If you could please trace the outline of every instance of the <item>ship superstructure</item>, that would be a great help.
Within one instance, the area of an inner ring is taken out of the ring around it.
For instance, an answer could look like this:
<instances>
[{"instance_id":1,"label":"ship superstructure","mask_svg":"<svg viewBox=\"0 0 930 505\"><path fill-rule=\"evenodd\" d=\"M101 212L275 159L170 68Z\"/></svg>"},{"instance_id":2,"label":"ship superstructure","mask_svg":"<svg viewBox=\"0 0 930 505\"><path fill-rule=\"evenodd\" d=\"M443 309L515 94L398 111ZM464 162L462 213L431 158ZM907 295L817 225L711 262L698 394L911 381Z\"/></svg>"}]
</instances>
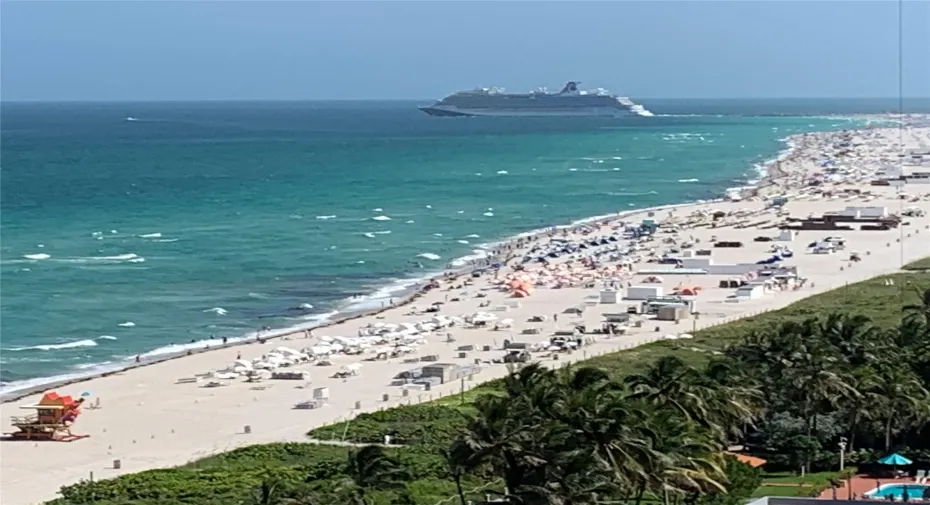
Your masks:
<instances>
[{"instance_id":1,"label":"ship superstructure","mask_svg":"<svg viewBox=\"0 0 930 505\"><path fill-rule=\"evenodd\" d=\"M435 116L627 116L633 115L649 116L653 114L627 97L610 94L607 90L600 88L589 90L580 90L578 81L570 81L557 93L549 93L544 87L526 94L509 94L502 88L482 88L454 93L431 105L419 108L428 114Z\"/></svg>"}]
</instances>

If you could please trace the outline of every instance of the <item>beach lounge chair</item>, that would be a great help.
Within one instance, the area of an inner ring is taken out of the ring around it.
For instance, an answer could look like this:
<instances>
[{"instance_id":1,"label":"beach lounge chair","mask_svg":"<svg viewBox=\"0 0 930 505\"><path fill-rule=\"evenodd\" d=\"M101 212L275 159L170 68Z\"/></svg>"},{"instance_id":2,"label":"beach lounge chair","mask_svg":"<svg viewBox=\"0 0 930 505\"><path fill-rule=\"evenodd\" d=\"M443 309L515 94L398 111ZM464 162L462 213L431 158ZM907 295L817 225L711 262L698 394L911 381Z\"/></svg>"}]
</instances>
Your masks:
<instances>
[{"instance_id":1,"label":"beach lounge chair","mask_svg":"<svg viewBox=\"0 0 930 505\"><path fill-rule=\"evenodd\" d=\"M917 470L915 477L915 482L919 484L921 484L925 483L928 477L928 471L926 470Z\"/></svg>"}]
</instances>

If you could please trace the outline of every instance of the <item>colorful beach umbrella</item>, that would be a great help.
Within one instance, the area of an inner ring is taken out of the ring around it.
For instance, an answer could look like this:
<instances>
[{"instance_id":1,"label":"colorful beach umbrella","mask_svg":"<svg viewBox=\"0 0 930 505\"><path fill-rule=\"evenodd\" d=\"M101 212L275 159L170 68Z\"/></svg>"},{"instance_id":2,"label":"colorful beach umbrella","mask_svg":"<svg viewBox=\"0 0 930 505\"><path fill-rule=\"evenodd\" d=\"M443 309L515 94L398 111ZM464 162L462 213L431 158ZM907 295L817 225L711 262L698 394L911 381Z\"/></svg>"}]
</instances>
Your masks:
<instances>
[{"instance_id":1,"label":"colorful beach umbrella","mask_svg":"<svg viewBox=\"0 0 930 505\"><path fill-rule=\"evenodd\" d=\"M892 465L908 465L913 464L911 460L897 453L892 454L878 460L879 464Z\"/></svg>"}]
</instances>

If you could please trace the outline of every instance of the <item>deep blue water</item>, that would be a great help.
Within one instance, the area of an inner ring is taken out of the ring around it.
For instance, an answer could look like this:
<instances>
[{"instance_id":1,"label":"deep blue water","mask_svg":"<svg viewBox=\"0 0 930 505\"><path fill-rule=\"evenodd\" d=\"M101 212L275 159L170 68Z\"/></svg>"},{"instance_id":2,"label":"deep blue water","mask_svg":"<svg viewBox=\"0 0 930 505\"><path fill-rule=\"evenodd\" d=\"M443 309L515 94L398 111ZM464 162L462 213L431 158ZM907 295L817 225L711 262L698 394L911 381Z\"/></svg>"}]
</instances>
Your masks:
<instances>
[{"instance_id":1,"label":"deep blue water","mask_svg":"<svg viewBox=\"0 0 930 505\"><path fill-rule=\"evenodd\" d=\"M2 297L0 301L0 374L8 389L44 377L93 371L145 352L166 352L166 346L221 336L236 337L264 325L280 327L321 320L334 312L378 305L403 284L484 253L481 245L534 229L628 209L712 197L757 177L757 165L785 148L779 139L798 132L849 127L857 123L837 118L784 116L878 112L889 104L778 102L647 102L660 117L617 119L552 118L433 118L407 102L71 104L2 104L2 181L0 199ZM355 293L369 294L365 299L346 300Z\"/></svg>"}]
</instances>

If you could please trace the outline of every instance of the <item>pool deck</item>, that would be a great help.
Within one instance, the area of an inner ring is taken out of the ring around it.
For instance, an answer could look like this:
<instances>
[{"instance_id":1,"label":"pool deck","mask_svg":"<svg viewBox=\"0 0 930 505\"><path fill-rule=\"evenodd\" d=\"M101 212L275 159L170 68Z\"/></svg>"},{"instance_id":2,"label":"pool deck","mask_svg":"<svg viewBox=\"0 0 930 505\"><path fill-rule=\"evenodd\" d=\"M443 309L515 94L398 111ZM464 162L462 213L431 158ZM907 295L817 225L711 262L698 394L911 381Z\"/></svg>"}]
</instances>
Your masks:
<instances>
[{"instance_id":1,"label":"pool deck","mask_svg":"<svg viewBox=\"0 0 930 505\"><path fill-rule=\"evenodd\" d=\"M836 489L836 499L846 500L850 498L849 493L852 492L854 498L863 499L866 492L876 488L879 484L916 484L915 480L911 477L901 478L878 478L862 475L857 475L847 481L847 485L841 488ZM833 499L834 496L832 488L828 488L821 493L819 498L824 499Z\"/></svg>"}]
</instances>

